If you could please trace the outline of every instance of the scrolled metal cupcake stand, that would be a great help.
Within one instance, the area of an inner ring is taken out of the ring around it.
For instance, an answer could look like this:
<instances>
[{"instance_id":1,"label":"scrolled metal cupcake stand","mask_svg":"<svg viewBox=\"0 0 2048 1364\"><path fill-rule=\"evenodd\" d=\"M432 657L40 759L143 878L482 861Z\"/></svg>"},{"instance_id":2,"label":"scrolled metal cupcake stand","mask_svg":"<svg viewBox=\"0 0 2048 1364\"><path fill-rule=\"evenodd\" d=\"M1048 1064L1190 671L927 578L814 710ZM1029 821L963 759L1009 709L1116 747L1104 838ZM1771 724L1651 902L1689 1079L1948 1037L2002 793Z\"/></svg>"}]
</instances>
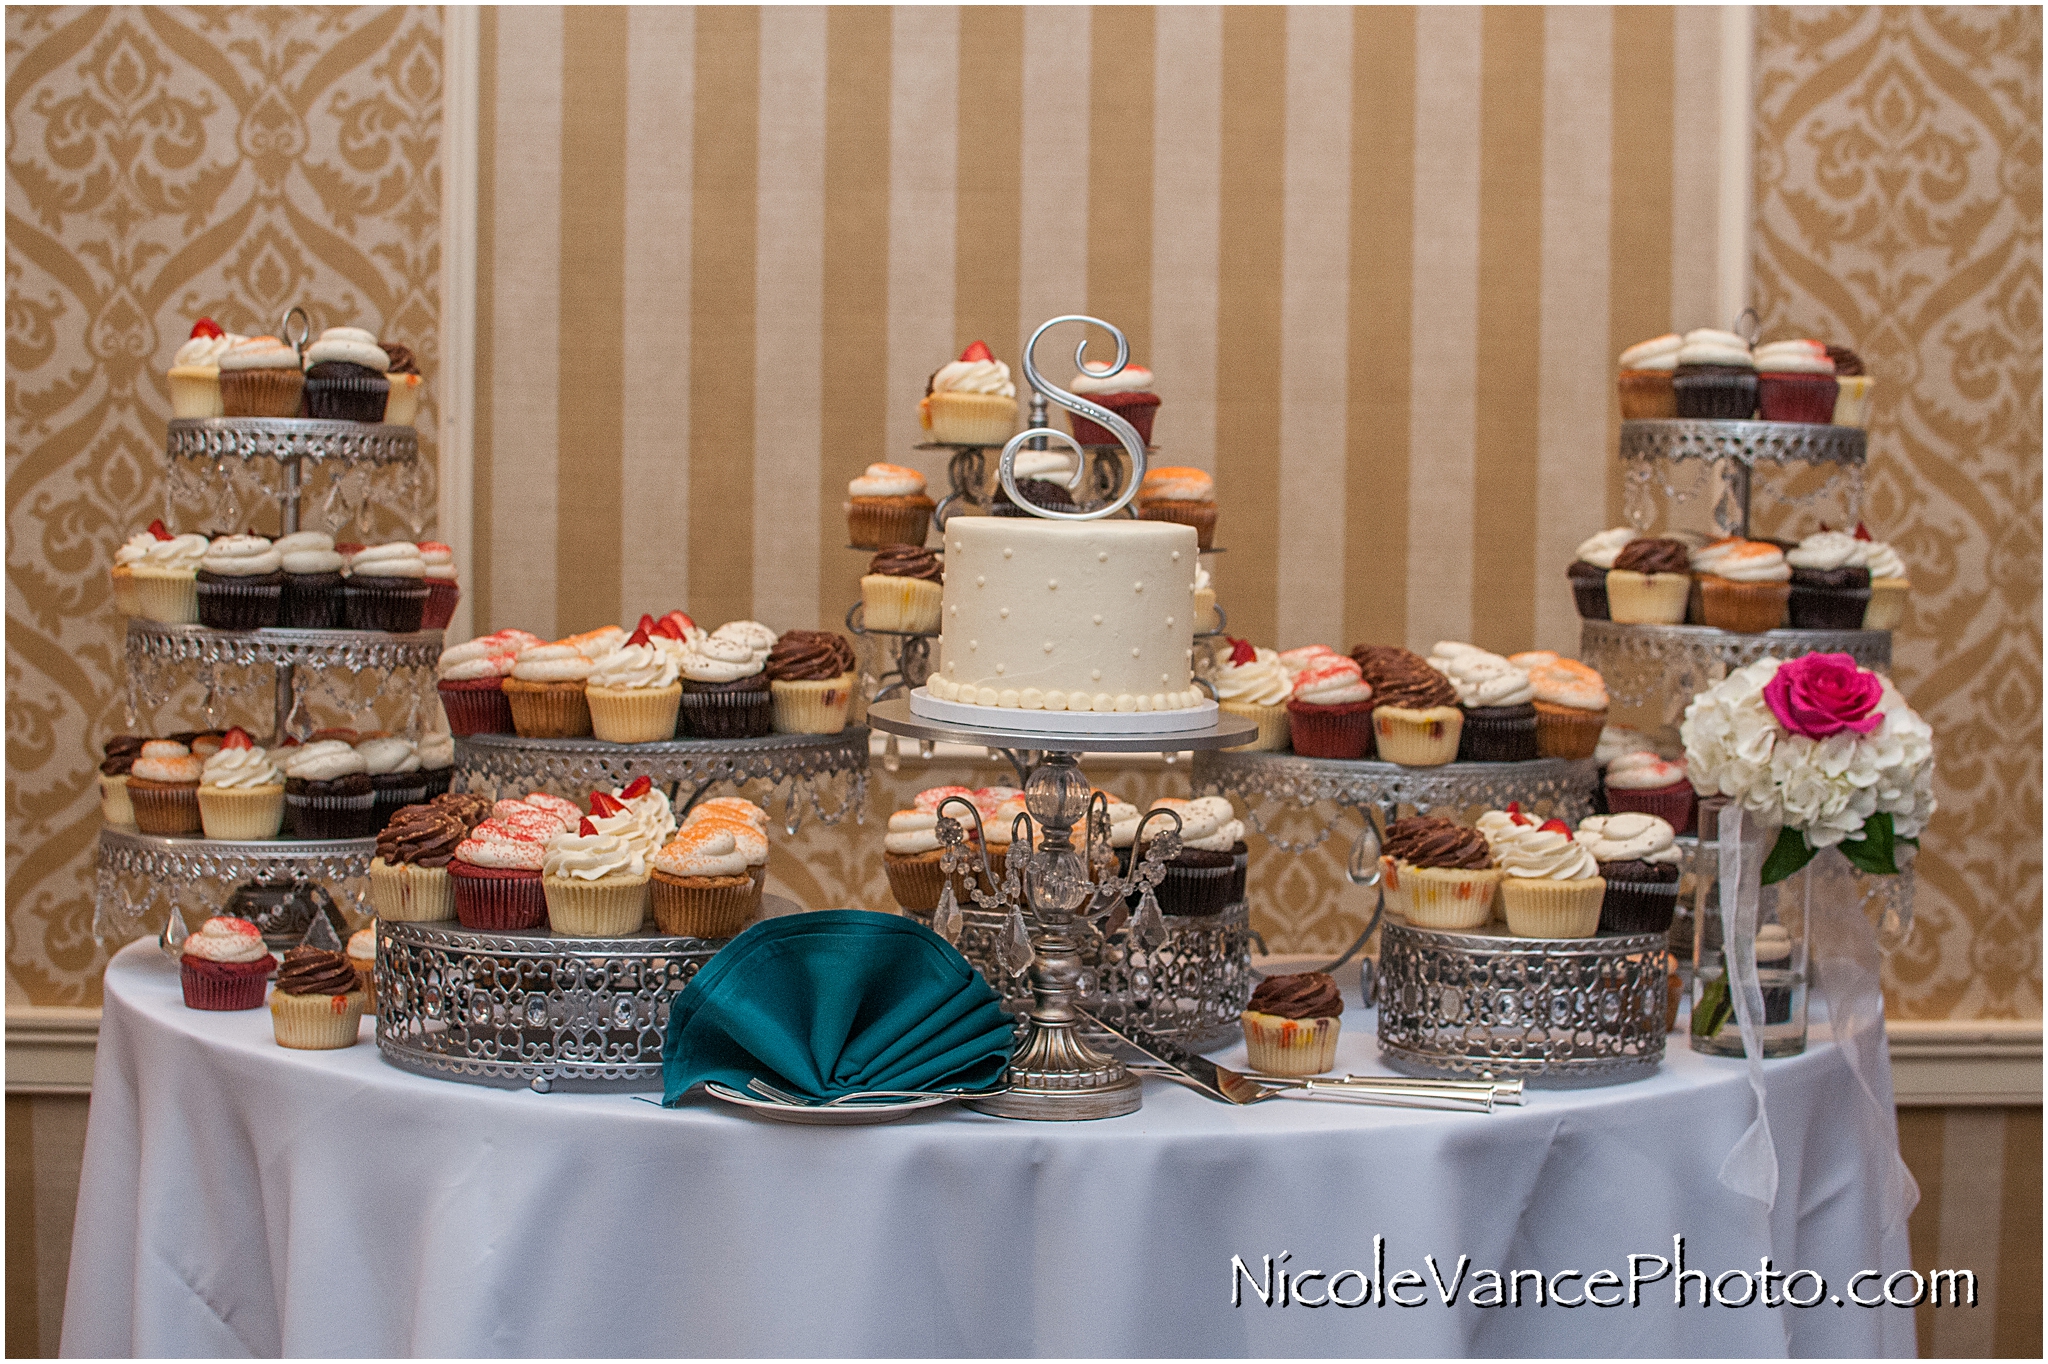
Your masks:
<instances>
[{"instance_id":1,"label":"scrolled metal cupcake stand","mask_svg":"<svg viewBox=\"0 0 2048 1364\"><path fill-rule=\"evenodd\" d=\"M239 885L319 885L356 915L368 914L366 898L369 863L375 855L375 839L240 841L144 834L131 827L111 826L101 829L97 847L93 930L96 940L125 939L147 931L161 910L163 921L158 938L167 951L174 951L188 934L183 908L188 895L199 909L214 913Z\"/></svg>"},{"instance_id":2,"label":"scrolled metal cupcake stand","mask_svg":"<svg viewBox=\"0 0 2048 1364\"><path fill-rule=\"evenodd\" d=\"M1856 427L1779 422L1685 419L1623 421L1619 449L1623 470L1625 515L1632 525L1646 530L1655 518L1655 493L1678 505L1702 494L1697 487L1680 487L1672 475L1690 463L1719 478L1712 508L1713 522L1723 535L1749 536L1754 470L1759 466L1835 466L1846 472L1846 522L1853 525L1860 511L1867 446L1866 432ZM1779 493L1779 500L1798 507L1816 505L1820 497L1833 495L1829 486L1802 494Z\"/></svg>"}]
</instances>

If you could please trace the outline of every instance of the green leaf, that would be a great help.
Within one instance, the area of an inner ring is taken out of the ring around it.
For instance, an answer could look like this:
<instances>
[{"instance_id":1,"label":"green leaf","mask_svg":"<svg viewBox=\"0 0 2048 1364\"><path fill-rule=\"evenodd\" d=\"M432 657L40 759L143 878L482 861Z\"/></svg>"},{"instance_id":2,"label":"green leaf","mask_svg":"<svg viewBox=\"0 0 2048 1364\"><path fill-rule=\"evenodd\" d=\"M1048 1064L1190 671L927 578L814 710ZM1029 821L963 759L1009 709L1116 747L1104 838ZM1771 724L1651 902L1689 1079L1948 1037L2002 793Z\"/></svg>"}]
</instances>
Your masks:
<instances>
[{"instance_id":1,"label":"green leaf","mask_svg":"<svg viewBox=\"0 0 2048 1364\"><path fill-rule=\"evenodd\" d=\"M1692 1035L1707 1038L1714 1037L1733 1014L1732 1003L1728 990L1726 974L1705 984L1700 1001L1692 1013L1690 1026Z\"/></svg>"},{"instance_id":2,"label":"green leaf","mask_svg":"<svg viewBox=\"0 0 2048 1364\"><path fill-rule=\"evenodd\" d=\"M1762 869L1760 884L1771 885L1783 880L1802 869L1817 855L1817 850L1809 846L1802 832L1787 826L1782 828L1779 836Z\"/></svg>"},{"instance_id":3,"label":"green leaf","mask_svg":"<svg viewBox=\"0 0 2048 1364\"><path fill-rule=\"evenodd\" d=\"M1871 875L1898 875L1899 871L1896 861L1896 845L1901 842L1913 843L1917 848L1917 840L1899 838L1895 833L1892 815L1886 811L1870 816L1863 828L1864 837L1857 841L1844 841L1839 847L1845 857L1859 870Z\"/></svg>"}]
</instances>

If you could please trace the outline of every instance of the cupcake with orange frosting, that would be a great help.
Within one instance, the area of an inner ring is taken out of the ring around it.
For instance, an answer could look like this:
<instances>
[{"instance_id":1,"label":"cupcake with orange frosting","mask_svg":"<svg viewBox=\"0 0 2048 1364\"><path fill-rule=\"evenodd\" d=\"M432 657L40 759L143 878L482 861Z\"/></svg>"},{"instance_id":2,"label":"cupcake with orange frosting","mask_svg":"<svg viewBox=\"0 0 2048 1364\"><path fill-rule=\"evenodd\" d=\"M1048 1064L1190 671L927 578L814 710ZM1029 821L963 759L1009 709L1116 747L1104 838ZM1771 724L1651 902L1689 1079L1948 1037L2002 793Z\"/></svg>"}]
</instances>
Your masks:
<instances>
[{"instance_id":1,"label":"cupcake with orange frosting","mask_svg":"<svg viewBox=\"0 0 2048 1364\"><path fill-rule=\"evenodd\" d=\"M1108 367L1085 367L1069 384L1071 391L1094 402L1121 417L1133 427L1143 443L1150 445L1154 419L1161 400L1152 390L1153 376L1149 368L1128 362L1123 369L1112 375L1103 371ZM1077 414L1070 414L1071 429L1076 441L1084 445L1119 445L1115 435L1095 422Z\"/></svg>"},{"instance_id":2,"label":"cupcake with orange frosting","mask_svg":"<svg viewBox=\"0 0 2048 1364\"><path fill-rule=\"evenodd\" d=\"M759 806L742 798L722 798L717 802L706 802L692 809L683 822L684 827L715 826L733 834L738 849L747 859L749 873L758 888L764 887L769 853L767 814Z\"/></svg>"},{"instance_id":3,"label":"cupcake with orange frosting","mask_svg":"<svg viewBox=\"0 0 2048 1364\"><path fill-rule=\"evenodd\" d=\"M128 795L140 833L188 837L202 833L202 819L198 796L204 764L184 743L173 740L152 740L144 744L129 774Z\"/></svg>"},{"instance_id":4,"label":"cupcake with orange frosting","mask_svg":"<svg viewBox=\"0 0 2048 1364\"><path fill-rule=\"evenodd\" d=\"M297 417L306 379L298 350L273 336L246 338L229 346L216 359L223 416L232 417Z\"/></svg>"},{"instance_id":5,"label":"cupcake with orange frosting","mask_svg":"<svg viewBox=\"0 0 2048 1364\"><path fill-rule=\"evenodd\" d=\"M660 931L668 935L712 939L732 938L753 918L760 906L760 889L751 872L746 854L740 849L735 831L714 821L685 826L655 857L652 869L653 914Z\"/></svg>"},{"instance_id":6,"label":"cupcake with orange frosting","mask_svg":"<svg viewBox=\"0 0 2048 1364\"><path fill-rule=\"evenodd\" d=\"M1211 549L1217 510L1213 477L1201 469L1181 466L1163 466L1149 469L1143 478L1136 500L1138 519L1172 522L1197 529L1199 549Z\"/></svg>"},{"instance_id":7,"label":"cupcake with orange frosting","mask_svg":"<svg viewBox=\"0 0 2048 1364\"><path fill-rule=\"evenodd\" d=\"M1587 664L1543 651L1511 655L1509 661L1525 669L1534 692L1538 747L1540 756L1576 760L1594 756L1609 708L1609 696L1601 675Z\"/></svg>"},{"instance_id":8,"label":"cupcake with orange frosting","mask_svg":"<svg viewBox=\"0 0 2048 1364\"><path fill-rule=\"evenodd\" d=\"M1791 592L1792 570L1780 548L1768 542L1728 538L1708 544L1692 554L1691 567L1699 588L1702 624L1739 633L1762 633L1783 625Z\"/></svg>"},{"instance_id":9,"label":"cupcake with orange frosting","mask_svg":"<svg viewBox=\"0 0 2048 1364\"><path fill-rule=\"evenodd\" d=\"M510 675L503 679L502 686L517 735L529 738L565 738L588 737L593 734L591 712L586 696L586 685L596 663L572 638L546 644L526 647L516 656Z\"/></svg>"},{"instance_id":10,"label":"cupcake with orange frosting","mask_svg":"<svg viewBox=\"0 0 2048 1364\"><path fill-rule=\"evenodd\" d=\"M958 360L942 366L929 379L925 396L919 401L920 424L936 443L985 447L1005 445L1016 427L1018 416L1016 390L1006 363L996 360L985 343L978 340L967 346Z\"/></svg>"},{"instance_id":11,"label":"cupcake with orange frosting","mask_svg":"<svg viewBox=\"0 0 2048 1364\"><path fill-rule=\"evenodd\" d=\"M926 538L934 502L927 494L925 476L916 469L884 462L873 463L848 485L849 499L845 506L851 544L856 548L873 550L894 544L921 546Z\"/></svg>"}]
</instances>

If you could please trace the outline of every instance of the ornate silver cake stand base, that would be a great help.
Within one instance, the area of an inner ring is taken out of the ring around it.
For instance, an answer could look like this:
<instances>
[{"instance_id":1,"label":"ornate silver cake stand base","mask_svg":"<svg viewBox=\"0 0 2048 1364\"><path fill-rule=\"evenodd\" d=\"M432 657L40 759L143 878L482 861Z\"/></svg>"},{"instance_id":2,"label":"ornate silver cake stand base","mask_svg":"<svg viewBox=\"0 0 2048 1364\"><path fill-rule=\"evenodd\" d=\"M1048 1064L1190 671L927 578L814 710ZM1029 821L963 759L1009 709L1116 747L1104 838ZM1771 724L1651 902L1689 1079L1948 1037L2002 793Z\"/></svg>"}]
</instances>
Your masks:
<instances>
[{"instance_id":1,"label":"ornate silver cake stand base","mask_svg":"<svg viewBox=\"0 0 2048 1364\"><path fill-rule=\"evenodd\" d=\"M1541 1087L1592 1087L1646 1077L1659 1066L1665 1048L1669 961L1664 934L1632 934L1583 939L1532 939L1418 929L1390 919L1382 930L1378 1032L1383 1061L1399 1072L1424 1076L1491 1074Z\"/></svg>"},{"instance_id":2,"label":"ornate silver cake stand base","mask_svg":"<svg viewBox=\"0 0 2048 1364\"><path fill-rule=\"evenodd\" d=\"M1750 634L1692 625L1660 626L1581 620L1581 658L1600 672L1614 701L1624 707L1653 710L1662 724L1676 725L1693 697L1724 679L1731 672L1763 658L1789 659L1812 653L1847 653L1862 667L1888 672L1891 662L1891 631L1782 629Z\"/></svg>"}]
</instances>

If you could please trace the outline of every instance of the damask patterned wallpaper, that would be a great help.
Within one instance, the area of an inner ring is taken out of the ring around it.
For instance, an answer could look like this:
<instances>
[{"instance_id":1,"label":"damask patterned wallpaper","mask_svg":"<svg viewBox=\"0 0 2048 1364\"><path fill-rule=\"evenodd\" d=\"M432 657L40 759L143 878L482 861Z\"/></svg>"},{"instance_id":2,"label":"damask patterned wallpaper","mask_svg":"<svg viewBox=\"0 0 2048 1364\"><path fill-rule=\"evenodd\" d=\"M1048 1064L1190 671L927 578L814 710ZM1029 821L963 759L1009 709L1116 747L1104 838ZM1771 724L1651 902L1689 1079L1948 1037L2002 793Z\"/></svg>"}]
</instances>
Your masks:
<instances>
[{"instance_id":1,"label":"damask patterned wallpaper","mask_svg":"<svg viewBox=\"0 0 2048 1364\"><path fill-rule=\"evenodd\" d=\"M1855 346L1875 376L1866 510L1872 530L1897 544L1912 570L1912 615L1895 639L1895 677L1939 735L1938 812L1918 863L1918 928L1905 949L1888 963L1894 1017L2037 1017L2041 1007L2041 604L2042 430L2041 11L2031 8L1760 9L1757 23L1754 293L1768 336L1817 335Z\"/></svg>"},{"instance_id":2,"label":"damask patterned wallpaper","mask_svg":"<svg viewBox=\"0 0 2048 1364\"><path fill-rule=\"evenodd\" d=\"M13 8L7 11L7 966L9 1001L96 1003L100 953L90 934L91 845L100 825L93 767L103 738L124 729L120 620L109 607L106 569L113 546L162 512L168 364L200 314L243 333L273 332L287 307L303 304L319 326L354 322L414 348L432 385L438 355L441 83L440 11L433 9ZM431 465L432 406L418 422Z\"/></svg>"}]
</instances>

